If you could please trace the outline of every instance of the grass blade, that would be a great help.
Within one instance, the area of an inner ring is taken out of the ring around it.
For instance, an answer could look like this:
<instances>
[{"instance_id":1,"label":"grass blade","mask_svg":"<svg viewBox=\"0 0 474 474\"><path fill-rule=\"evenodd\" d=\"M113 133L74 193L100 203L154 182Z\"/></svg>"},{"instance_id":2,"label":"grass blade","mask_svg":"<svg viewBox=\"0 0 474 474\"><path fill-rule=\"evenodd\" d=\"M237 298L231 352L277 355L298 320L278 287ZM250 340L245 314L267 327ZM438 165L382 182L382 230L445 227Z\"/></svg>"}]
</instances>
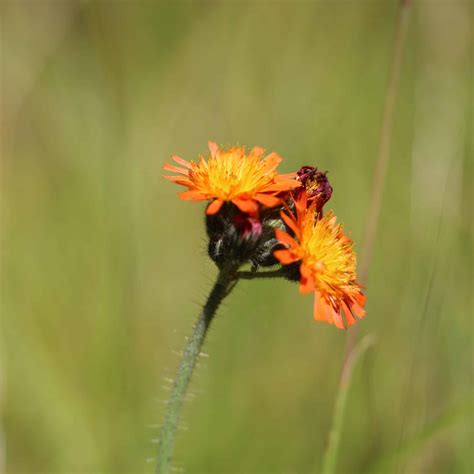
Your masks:
<instances>
[{"instance_id":1,"label":"grass blade","mask_svg":"<svg viewBox=\"0 0 474 474\"><path fill-rule=\"evenodd\" d=\"M345 409L347 398L354 369L362 356L375 342L375 337L370 334L364 337L354 348L349 354L341 374L341 379L334 409L332 428L329 436L328 445L323 459L322 474L334 474L337 460L337 456L341 435Z\"/></svg>"}]
</instances>

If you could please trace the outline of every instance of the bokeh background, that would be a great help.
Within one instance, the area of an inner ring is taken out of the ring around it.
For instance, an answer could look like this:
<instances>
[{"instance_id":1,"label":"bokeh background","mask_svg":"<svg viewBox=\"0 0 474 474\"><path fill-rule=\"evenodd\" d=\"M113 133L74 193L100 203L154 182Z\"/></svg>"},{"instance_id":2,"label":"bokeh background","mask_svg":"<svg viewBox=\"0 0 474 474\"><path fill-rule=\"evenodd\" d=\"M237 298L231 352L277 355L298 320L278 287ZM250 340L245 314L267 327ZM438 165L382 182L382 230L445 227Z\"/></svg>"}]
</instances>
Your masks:
<instances>
[{"instance_id":1,"label":"bokeh background","mask_svg":"<svg viewBox=\"0 0 474 474\"><path fill-rule=\"evenodd\" d=\"M162 166L174 152L189 160L206 151L208 138L222 144L258 145L283 155L282 173L310 164L328 171L335 192L330 204L361 250L368 213L398 13L398 1L93 1L1 1L2 266L1 271L1 472L18 473L151 473L163 408L181 351L217 271L207 258L202 205L177 200L177 187L162 179ZM473 357L472 295L473 187L473 4L470 0L415 1L410 15L394 121L391 156L367 285L368 315L359 325L359 338L369 333L378 338L355 371L344 418L337 473L473 473L472 363ZM175 453L175 470L194 473L318 473L327 440L348 333L312 321L312 298L299 296L296 285L282 281L241 282L220 310L211 331L185 407Z\"/></svg>"}]
</instances>

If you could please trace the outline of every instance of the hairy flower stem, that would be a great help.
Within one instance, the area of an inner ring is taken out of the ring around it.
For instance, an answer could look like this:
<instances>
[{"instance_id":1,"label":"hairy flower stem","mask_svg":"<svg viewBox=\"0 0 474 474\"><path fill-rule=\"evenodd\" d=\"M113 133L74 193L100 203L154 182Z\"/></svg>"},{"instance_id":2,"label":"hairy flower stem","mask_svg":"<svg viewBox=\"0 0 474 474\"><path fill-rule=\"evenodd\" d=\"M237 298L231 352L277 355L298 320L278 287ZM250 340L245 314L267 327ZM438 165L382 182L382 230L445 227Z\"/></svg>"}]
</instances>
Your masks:
<instances>
[{"instance_id":1,"label":"hairy flower stem","mask_svg":"<svg viewBox=\"0 0 474 474\"><path fill-rule=\"evenodd\" d=\"M238 280L235 265L220 270L218 277L195 325L191 336L188 341L175 379L167 406L163 425L161 429L157 460L157 474L168 474L171 469L171 460L175 437L183 401L209 327L220 304L234 287Z\"/></svg>"},{"instance_id":2,"label":"hairy flower stem","mask_svg":"<svg viewBox=\"0 0 474 474\"><path fill-rule=\"evenodd\" d=\"M278 269L279 270L269 271L260 272L250 271L241 271L237 273L238 279L245 279L250 280L255 279L278 278L284 277L285 275L284 270Z\"/></svg>"}]
</instances>

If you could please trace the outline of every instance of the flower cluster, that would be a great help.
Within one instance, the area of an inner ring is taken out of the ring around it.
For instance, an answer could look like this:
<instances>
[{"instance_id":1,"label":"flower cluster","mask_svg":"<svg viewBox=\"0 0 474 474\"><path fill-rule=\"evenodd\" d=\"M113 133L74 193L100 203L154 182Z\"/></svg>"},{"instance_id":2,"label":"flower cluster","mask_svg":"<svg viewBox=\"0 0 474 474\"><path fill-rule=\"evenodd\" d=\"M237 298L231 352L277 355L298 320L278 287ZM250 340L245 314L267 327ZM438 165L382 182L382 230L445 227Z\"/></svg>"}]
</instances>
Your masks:
<instances>
[{"instance_id":1,"label":"flower cluster","mask_svg":"<svg viewBox=\"0 0 474 474\"><path fill-rule=\"evenodd\" d=\"M351 325L364 316L365 297L357 280L355 255L352 241L346 236L332 211L323 214L323 208L332 195L333 191L326 174L311 166L304 166L295 173L279 174L276 169L282 160L276 153L265 154L264 148L255 147L248 153L244 147L222 149L210 141L208 157L201 156L197 162L189 162L177 156L172 157L179 166L165 164L164 169L178 174L166 178L188 189L179 195L183 200L209 201L206 212L206 226L209 239L209 256L220 268L231 263L235 269L249 262L256 277L262 274L257 271L262 267L280 266L279 270L271 274L300 282L300 293L314 293L314 319L332 324L341 329Z\"/></svg>"}]
</instances>

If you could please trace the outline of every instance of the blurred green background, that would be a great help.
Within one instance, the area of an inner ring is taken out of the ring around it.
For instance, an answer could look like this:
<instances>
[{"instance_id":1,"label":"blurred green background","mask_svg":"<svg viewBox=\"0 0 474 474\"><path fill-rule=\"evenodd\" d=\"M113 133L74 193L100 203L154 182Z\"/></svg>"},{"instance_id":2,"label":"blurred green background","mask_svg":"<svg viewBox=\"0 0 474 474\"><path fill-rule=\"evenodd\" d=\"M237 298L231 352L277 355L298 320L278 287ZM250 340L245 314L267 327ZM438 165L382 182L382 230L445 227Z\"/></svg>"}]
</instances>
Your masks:
<instances>
[{"instance_id":1,"label":"blurred green background","mask_svg":"<svg viewBox=\"0 0 474 474\"><path fill-rule=\"evenodd\" d=\"M174 152L189 160L206 151L208 138L222 144L258 145L283 155L282 173L310 164L328 171L335 192L329 204L361 249L378 147L397 16L397 1L100 1L1 1L2 266L1 297L1 472L19 473L151 473L163 408L185 341L217 271L207 259L202 204L179 201L176 186L162 179L162 166ZM411 13L396 109L391 159L367 287L367 317L359 323L359 335L374 333L378 341L355 371L344 421L337 473L473 473L472 367L473 111L473 4L470 0L415 1ZM175 455L177 473L318 473L327 439L347 334L312 320L312 298L300 296L295 285L282 281L241 282L220 310L211 331L184 412Z\"/></svg>"}]
</instances>

